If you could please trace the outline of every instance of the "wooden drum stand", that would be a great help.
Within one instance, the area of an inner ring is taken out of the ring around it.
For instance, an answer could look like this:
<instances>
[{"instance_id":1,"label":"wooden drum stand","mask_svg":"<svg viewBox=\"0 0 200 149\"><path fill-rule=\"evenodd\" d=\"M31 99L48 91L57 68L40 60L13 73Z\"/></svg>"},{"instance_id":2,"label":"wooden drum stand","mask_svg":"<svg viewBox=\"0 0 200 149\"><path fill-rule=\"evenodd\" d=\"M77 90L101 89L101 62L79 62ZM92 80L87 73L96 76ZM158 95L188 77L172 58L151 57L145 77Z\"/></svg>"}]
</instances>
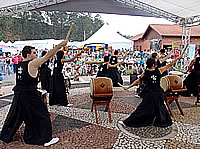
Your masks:
<instances>
[{"instance_id":1,"label":"wooden drum stand","mask_svg":"<svg viewBox=\"0 0 200 149\"><path fill-rule=\"evenodd\" d=\"M171 109L170 104L174 101L175 101L182 116L183 115L184 117L184 114L181 106L179 102L179 100L180 94L187 91L187 89L183 88L183 83L182 78L176 75L169 75L162 77L160 82L161 86L163 89L165 93L164 92L165 97L165 101L168 108L169 112L172 117L174 117L174 116Z\"/></svg>"},{"instance_id":2,"label":"wooden drum stand","mask_svg":"<svg viewBox=\"0 0 200 149\"><path fill-rule=\"evenodd\" d=\"M91 92L90 96L93 100L91 112L93 112L93 105L95 108L96 123L98 124L97 111L97 110L96 106L99 105L106 105L107 107L108 112L109 116L109 122L112 123L110 107L110 103L113 96L112 85L112 80L109 78L103 77L101 77L97 78L91 79L90 84L90 90Z\"/></svg>"}]
</instances>

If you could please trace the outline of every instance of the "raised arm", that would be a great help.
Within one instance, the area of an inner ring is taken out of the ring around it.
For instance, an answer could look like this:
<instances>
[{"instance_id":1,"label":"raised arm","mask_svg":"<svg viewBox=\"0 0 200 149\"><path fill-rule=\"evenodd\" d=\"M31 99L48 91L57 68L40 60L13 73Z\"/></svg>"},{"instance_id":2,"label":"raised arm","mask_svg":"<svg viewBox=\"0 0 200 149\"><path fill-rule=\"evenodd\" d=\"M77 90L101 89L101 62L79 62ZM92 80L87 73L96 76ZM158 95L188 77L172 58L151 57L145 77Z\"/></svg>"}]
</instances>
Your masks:
<instances>
[{"instance_id":1,"label":"raised arm","mask_svg":"<svg viewBox=\"0 0 200 149\"><path fill-rule=\"evenodd\" d=\"M63 59L62 58L61 63L74 61L77 57L81 55L82 52L80 52L77 54L72 58L70 59Z\"/></svg>"},{"instance_id":2,"label":"raised arm","mask_svg":"<svg viewBox=\"0 0 200 149\"><path fill-rule=\"evenodd\" d=\"M112 66L109 62L107 65L107 69L111 67L112 68L117 67L117 66L122 64L122 62L123 64L126 57L125 58L124 57L122 61L117 63L113 65Z\"/></svg>"},{"instance_id":3,"label":"raised arm","mask_svg":"<svg viewBox=\"0 0 200 149\"><path fill-rule=\"evenodd\" d=\"M126 59L127 55L127 51L126 51L124 56L123 57L123 61Z\"/></svg>"},{"instance_id":4,"label":"raised arm","mask_svg":"<svg viewBox=\"0 0 200 149\"><path fill-rule=\"evenodd\" d=\"M65 40L63 41L54 48L46 53L43 57L32 60L29 65L32 67L30 68L34 68L38 69L40 66L42 64L55 55L59 49L60 49L66 45L67 45L68 41Z\"/></svg>"},{"instance_id":5,"label":"raised arm","mask_svg":"<svg viewBox=\"0 0 200 149\"><path fill-rule=\"evenodd\" d=\"M112 68L116 67L122 63L123 62L119 62L117 63L113 65L112 66L109 62L107 65L107 68Z\"/></svg>"},{"instance_id":6,"label":"raised arm","mask_svg":"<svg viewBox=\"0 0 200 149\"><path fill-rule=\"evenodd\" d=\"M177 61L181 59L185 52L188 47L189 44L187 44L183 50L182 54L176 59L174 60L169 64L163 67L159 68L159 69L161 73L161 74L169 68L175 64L176 64Z\"/></svg>"},{"instance_id":7,"label":"raised arm","mask_svg":"<svg viewBox=\"0 0 200 149\"><path fill-rule=\"evenodd\" d=\"M170 50L170 53L165 57L161 59L159 59L161 63L162 62L163 62L170 58L171 54L172 55L174 51L173 49L171 52Z\"/></svg>"},{"instance_id":8,"label":"raised arm","mask_svg":"<svg viewBox=\"0 0 200 149\"><path fill-rule=\"evenodd\" d=\"M191 71L191 69L196 62L196 58L192 60L189 67L186 72L188 72L190 69Z\"/></svg>"},{"instance_id":9,"label":"raised arm","mask_svg":"<svg viewBox=\"0 0 200 149\"><path fill-rule=\"evenodd\" d=\"M130 88L138 84L144 76L144 71L139 78L133 82L130 86L126 87L122 87L125 89L123 90L128 90Z\"/></svg>"}]
</instances>

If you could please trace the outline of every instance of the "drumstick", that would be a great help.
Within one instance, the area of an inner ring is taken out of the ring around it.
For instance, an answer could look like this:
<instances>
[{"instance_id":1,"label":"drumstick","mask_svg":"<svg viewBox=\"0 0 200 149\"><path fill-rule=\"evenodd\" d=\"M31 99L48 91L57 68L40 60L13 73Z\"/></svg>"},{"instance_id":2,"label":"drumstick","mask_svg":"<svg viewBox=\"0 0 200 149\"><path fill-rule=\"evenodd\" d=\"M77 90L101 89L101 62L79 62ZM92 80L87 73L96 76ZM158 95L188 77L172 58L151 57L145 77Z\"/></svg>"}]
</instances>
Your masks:
<instances>
[{"instance_id":1,"label":"drumstick","mask_svg":"<svg viewBox=\"0 0 200 149\"><path fill-rule=\"evenodd\" d=\"M118 81L118 84L119 86L124 88L126 86L121 85Z\"/></svg>"},{"instance_id":2,"label":"drumstick","mask_svg":"<svg viewBox=\"0 0 200 149\"><path fill-rule=\"evenodd\" d=\"M100 61L86 61L86 64L102 64L104 62Z\"/></svg>"},{"instance_id":3,"label":"drumstick","mask_svg":"<svg viewBox=\"0 0 200 149\"><path fill-rule=\"evenodd\" d=\"M68 40L70 34L73 26L74 25L73 21L70 27L67 35L65 39L66 40Z\"/></svg>"},{"instance_id":4,"label":"drumstick","mask_svg":"<svg viewBox=\"0 0 200 149\"><path fill-rule=\"evenodd\" d=\"M69 29L66 37L65 40L68 40L70 34L73 26L74 25L73 21ZM60 49L63 51L65 51L65 48L63 47Z\"/></svg>"}]
</instances>

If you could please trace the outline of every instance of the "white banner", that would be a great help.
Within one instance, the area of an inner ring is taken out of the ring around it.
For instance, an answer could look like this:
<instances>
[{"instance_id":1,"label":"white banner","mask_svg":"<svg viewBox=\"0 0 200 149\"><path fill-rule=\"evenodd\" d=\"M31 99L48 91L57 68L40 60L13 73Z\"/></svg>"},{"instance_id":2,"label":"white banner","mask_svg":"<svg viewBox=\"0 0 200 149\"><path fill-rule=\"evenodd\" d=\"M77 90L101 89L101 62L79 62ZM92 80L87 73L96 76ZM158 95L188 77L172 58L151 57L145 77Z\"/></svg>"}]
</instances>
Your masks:
<instances>
[{"instance_id":1,"label":"white banner","mask_svg":"<svg viewBox=\"0 0 200 149\"><path fill-rule=\"evenodd\" d=\"M195 56L195 50L196 44L190 44L188 53L188 57L191 59L189 60L193 60Z\"/></svg>"}]
</instances>

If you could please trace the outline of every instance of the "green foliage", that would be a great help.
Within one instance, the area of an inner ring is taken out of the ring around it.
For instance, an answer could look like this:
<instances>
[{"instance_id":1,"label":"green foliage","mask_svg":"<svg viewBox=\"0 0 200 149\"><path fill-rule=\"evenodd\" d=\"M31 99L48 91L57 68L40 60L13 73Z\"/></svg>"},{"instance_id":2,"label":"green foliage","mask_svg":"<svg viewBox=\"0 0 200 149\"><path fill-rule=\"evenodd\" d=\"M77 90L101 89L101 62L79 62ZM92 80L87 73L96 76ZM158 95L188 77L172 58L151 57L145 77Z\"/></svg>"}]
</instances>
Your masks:
<instances>
[{"instance_id":1,"label":"green foliage","mask_svg":"<svg viewBox=\"0 0 200 149\"><path fill-rule=\"evenodd\" d=\"M90 13L80 13L74 12L70 13L66 12L60 12L56 11L52 12L40 12L33 11L29 12L24 12L16 14L12 16L5 16L0 18L0 40L8 41L9 40L13 41L18 40L30 40L54 38L55 39L65 39L65 37L72 22L76 23L75 24L72 30L72 32L70 36L70 40L77 41L83 41L83 40L88 38L101 27L104 23L101 19L101 15L97 15L93 17Z\"/></svg>"}]
</instances>

